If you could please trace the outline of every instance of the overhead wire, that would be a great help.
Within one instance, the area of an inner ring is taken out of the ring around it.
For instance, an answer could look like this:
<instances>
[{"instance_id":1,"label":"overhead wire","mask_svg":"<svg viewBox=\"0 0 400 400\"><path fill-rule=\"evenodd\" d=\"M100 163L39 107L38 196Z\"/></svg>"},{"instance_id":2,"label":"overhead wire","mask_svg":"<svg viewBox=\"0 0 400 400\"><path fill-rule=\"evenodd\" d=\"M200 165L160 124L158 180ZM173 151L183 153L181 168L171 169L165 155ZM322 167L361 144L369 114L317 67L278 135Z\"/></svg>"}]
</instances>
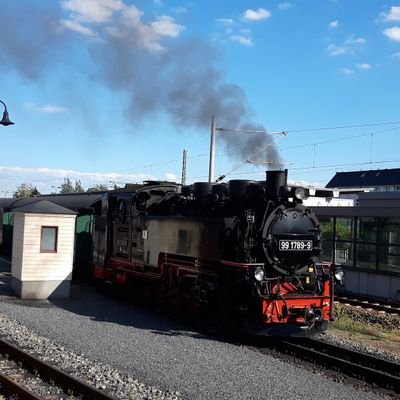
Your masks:
<instances>
[{"instance_id":1,"label":"overhead wire","mask_svg":"<svg viewBox=\"0 0 400 400\"><path fill-rule=\"evenodd\" d=\"M347 125L331 127L321 127L317 128L301 129L285 130L286 132L291 133L298 133L311 132L325 130L350 129L348 128L359 128L376 126L389 125L396 125L400 124L400 121L394 121L392 122L384 122L368 124L363 124Z\"/></svg>"},{"instance_id":2,"label":"overhead wire","mask_svg":"<svg viewBox=\"0 0 400 400\"><path fill-rule=\"evenodd\" d=\"M389 125L400 124L400 121L396 121L392 122L384 122L369 124L362 124L348 125L329 127L324 127L305 129L297 129L285 130L285 132L290 133L309 132L327 130L334 130L350 128L357 128L377 126L385 125ZM126 172L119 177L124 177L137 170L141 170L149 168L158 167L157 170L159 170L164 164L166 165L175 162L181 161L183 157L178 157L173 159L161 161L125 169L115 171L115 173ZM205 157L209 157L209 152L204 152L206 153L202 153L188 156L187 159L191 159ZM229 152L231 153L223 152L218 152L215 156L230 156L240 154L240 152ZM236 145L230 145L229 148L240 147L243 145L242 144L238 144ZM337 141L346 140L346 138L341 138L337 139L332 139L332 142ZM323 142L306 145L301 146L306 147L324 143ZM367 134L354 136L354 138L359 136L360 137L370 135L370 133ZM295 147L287 148L292 149L297 148ZM279 149L282 151L288 149Z\"/></svg>"},{"instance_id":3,"label":"overhead wire","mask_svg":"<svg viewBox=\"0 0 400 400\"><path fill-rule=\"evenodd\" d=\"M300 171L302 170L307 171L302 173L296 172L296 176L297 175L301 174L314 173L316 169L319 172L328 171L334 169L338 167L347 167L365 165L375 164L394 163L400 163L400 159L392 159L388 160L384 160L369 162L350 163L342 164L337 164L329 165L314 167L297 167L291 168L291 171ZM237 172L234 174L235 176L240 175L245 175L262 174L265 172L262 170L258 171L242 172ZM199 176L188 177L192 180L206 178L209 176L203 175Z\"/></svg>"},{"instance_id":4,"label":"overhead wire","mask_svg":"<svg viewBox=\"0 0 400 400\"><path fill-rule=\"evenodd\" d=\"M379 134L400 129L400 127L394 127L392 128L386 129L384 130L357 135L346 137L345 137L318 142L296 146L280 149L281 151L297 149L301 148L310 147L323 144L332 143L349 140L357 138L365 137Z\"/></svg>"},{"instance_id":5,"label":"overhead wire","mask_svg":"<svg viewBox=\"0 0 400 400\"><path fill-rule=\"evenodd\" d=\"M291 134L323 131L330 130L350 129L359 128L365 128L377 126L394 125L400 125L400 121L390 121L386 122L382 122L369 124L364 124L342 125L330 127L322 127L302 129L288 129L284 131ZM364 162L341 164L336 164L324 166L294 167L290 170L297 171L310 171L302 173L310 173L316 170L321 171L321 169L333 169L338 167L388 163L393 162L395 163L400 161L395 159L391 160L386 160L372 161L372 149L371 152L370 162ZM369 136L373 136L382 133L386 133L400 128L400 127L394 127L385 130L356 135L307 144L280 149L280 151L292 150L295 149L316 146L329 143L333 143L348 140ZM115 171L115 173L126 172L118 177L118 180L129 175L135 171L156 167L155 171L159 170L166 165L176 162L181 161L183 157L178 157L173 159L161 161L125 169ZM219 151L216 156L221 157L239 154L241 152L233 152ZM206 152L201 154L190 155L186 158L191 159L204 157L208 157L210 153ZM253 172L235 173L235 175L247 175L256 173L254 170ZM54 179L50 178L48 179L43 179L35 180L35 182L42 182L51 181ZM230 149L242 146L241 144L228 146ZM189 178L192 179L204 178L205 176ZM78 177L76 179L80 180L82 178ZM372 145L372 138L371 140L371 147Z\"/></svg>"}]
</instances>

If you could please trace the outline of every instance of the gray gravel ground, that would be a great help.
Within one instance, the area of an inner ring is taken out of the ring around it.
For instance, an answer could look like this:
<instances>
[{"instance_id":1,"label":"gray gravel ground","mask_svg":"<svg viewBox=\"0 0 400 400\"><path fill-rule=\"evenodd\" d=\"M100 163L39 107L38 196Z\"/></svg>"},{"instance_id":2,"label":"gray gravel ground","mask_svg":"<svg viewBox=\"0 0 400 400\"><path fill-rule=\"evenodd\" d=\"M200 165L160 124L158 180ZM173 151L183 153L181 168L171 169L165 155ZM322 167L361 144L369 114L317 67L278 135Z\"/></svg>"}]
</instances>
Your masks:
<instances>
[{"instance_id":1,"label":"gray gravel ground","mask_svg":"<svg viewBox=\"0 0 400 400\"><path fill-rule=\"evenodd\" d=\"M179 397L179 391L183 399L203 400L214 399L268 399L297 400L314 398L333 399L383 399L377 395L334 382L323 376L257 352L246 347L222 342L200 335L186 326L163 315L103 296L92 288L78 285L72 288L71 299L52 301L24 301L0 292L0 313L19 321L30 331L47 338L56 343L61 352L71 350L103 364L108 364L146 384L141 386L152 385L153 389L145 390L141 396L131 398L170 399ZM15 328L15 324L8 328L4 317L1 322L3 333L14 329L24 331L24 327ZM153 387L163 391L164 395Z\"/></svg>"}]
</instances>

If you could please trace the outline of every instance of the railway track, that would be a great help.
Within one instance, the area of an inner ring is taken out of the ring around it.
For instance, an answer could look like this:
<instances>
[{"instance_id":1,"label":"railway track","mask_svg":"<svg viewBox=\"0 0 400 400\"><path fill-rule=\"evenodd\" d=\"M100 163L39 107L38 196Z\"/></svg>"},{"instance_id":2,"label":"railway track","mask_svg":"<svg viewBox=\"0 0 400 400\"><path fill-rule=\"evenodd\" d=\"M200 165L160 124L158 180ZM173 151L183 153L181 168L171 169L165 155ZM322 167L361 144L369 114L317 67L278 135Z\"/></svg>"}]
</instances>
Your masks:
<instances>
[{"instance_id":1,"label":"railway track","mask_svg":"<svg viewBox=\"0 0 400 400\"><path fill-rule=\"evenodd\" d=\"M116 400L116 398L87 384L81 380L73 377L53 365L49 364L5 341L0 339L0 393L4 394L17 396L18 400L34 400L43 399L47 400L76 399Z\"/></svg>"},{"instance_id":2,"label":"railway track","mask_svg":"<svg viewBox=\"0 0 400 400\"><path fill-rule=\"evenodd\" d=\"M262 350L273 349L283 353L325 368L341 376L345 375L352 378L366 382L367 384L399 394L400 392L400 364L379 358L370 355L312 339L297 338L299 339L281 340L273 344L267 344Z\"/></svg>"},{"instance_id":3,"label":"railway track","mask_svg":"<svg viewBox=\"0 0 400 400\"><path fill-rule=\"evenodd\" d=\"M400 315L400 302L395 302L372 299L364 298L356 298L344 296L340 296L336 295L334 300L344 304L349 304L354 306L358 306L367 309L372 309L378 311L385 312L391 314L396 314Z\"/></svg>"}]
</instances>

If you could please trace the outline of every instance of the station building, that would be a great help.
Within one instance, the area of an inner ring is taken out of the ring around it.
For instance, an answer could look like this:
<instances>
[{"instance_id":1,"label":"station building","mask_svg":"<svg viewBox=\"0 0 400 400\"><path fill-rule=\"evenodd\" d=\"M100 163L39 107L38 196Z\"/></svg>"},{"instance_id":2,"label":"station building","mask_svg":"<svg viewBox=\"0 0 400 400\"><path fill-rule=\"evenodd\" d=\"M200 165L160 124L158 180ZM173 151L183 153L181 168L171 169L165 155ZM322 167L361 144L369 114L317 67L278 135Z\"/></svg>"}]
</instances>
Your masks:
<instances>
[{"instance_id":1,"label":"station building","mask_svg":"<svg viewBox=\"0 0 400 400\"><path fill-rule=\"evenodd\" d=\"M386 169L337 173L325 187L340 194L336 202L329 198L323 203L313 205L313 209L320 219L323 239L323 249L322 260L342 265L346 271L346 276L343 290L354 294L400 300L400 169Z\"/></svg>"}]
</instances>

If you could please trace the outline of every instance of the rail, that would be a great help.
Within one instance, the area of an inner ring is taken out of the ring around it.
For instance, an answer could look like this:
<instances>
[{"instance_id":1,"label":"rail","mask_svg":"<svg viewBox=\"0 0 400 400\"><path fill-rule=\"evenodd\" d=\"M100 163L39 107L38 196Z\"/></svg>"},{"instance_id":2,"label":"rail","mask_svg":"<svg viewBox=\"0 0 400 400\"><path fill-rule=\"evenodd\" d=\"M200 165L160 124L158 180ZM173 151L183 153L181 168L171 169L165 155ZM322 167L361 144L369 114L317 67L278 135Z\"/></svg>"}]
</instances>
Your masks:
<instances>
[{"instance_id":1,"label":"rail","mask_svg":"<svg viewBox=\"0 0 400 400\"><path fill-rule=\"evenodd\" d=\"M70 375L58 368L24 351L10 343L0 339L0 352L4 357L17 363L31 373L33 373L44 381L55 385L61 388L64 392L68 394L72 393L81 399L94 400L116 400L116 398L111 396L105 392L97 389L89 385L83 381ZM25 385L18 381L23 381L23 379L13 379L13 375L8 376L0 370L0 380L1 388L11 394L17 394L20 400L35 400L42 397L36 395L33 390L29 389L29 385ZM54 397L65 398L65 396L56 396Z\"/></svg>"},{"instance_id":2,"label":"rail","mask_svg":"<svg viewBox=\"0 0 400 400\"><path fill-rule=\"evenodd\" d=\"M363 353L313 339L293 339L278 341L275 347L278 351L295 356L303 360L312 362L334 371L345 374L349 376L397 393L400 393L400 364Z\"/></svg>"},{"instance_id":3,"label":"rail","mask_svg":"<svg viewBox=\"0 0 400 400\"><path fill-rule=\"evenodd\" d=\"M365 309L372 309L378 311L383 311L390 314L396 314L400 315L400 302L373 299L369 298L357 297L350 297L339 295L335 295L335 301L344 304L348 304L354 306L358 306Z\"/></svg>"}]
</instances>

